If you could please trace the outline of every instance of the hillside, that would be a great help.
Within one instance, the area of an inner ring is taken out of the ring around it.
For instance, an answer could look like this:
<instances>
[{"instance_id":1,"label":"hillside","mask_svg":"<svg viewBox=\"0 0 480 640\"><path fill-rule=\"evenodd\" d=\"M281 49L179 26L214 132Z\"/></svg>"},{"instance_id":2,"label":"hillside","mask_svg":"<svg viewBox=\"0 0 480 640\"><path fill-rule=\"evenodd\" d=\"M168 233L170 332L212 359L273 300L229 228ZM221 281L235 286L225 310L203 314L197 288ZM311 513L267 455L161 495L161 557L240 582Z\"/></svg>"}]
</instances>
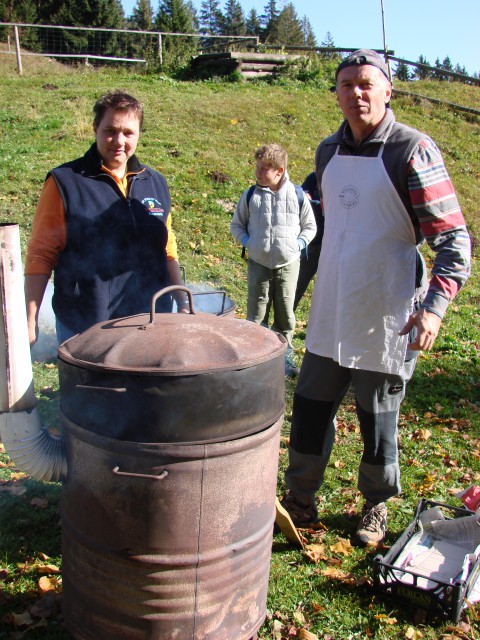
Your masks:
<instances>
[{"instance_id":1,"label":"hillside","mask_svg":"<svg viewBox=\"0 0 480 640\"><path fill-rule=\"evenodd\" d=\"M289 174L298 183L312 170L317 143L336 129L341 120L334 94L294 82L284 84L199 82L191 83L132 71L66 67L50 60L29 59L24 62L24 77L17 77L13 56L0 56L0 222L19 222L24 250L28 239L35 205L48 169L82 154L92 141L92 106L97 96L113 88L125 88L145 102L145 129L138 148L139 158L165 174L172 194L174 228L188 281L206 283L225 290L236 303L238 315L245 315L246 266L228 230L232 211L241 192L254 181L254 149L266 142L280 141L289 151ZM424 102L419 104L408 98L397 98L391 103L398 120L429 133L441 148L471 232L476 254L473 276L451 308L434 352L422 356L401 411L400 432L404 493L392 505L390 545L409 522L420 495L451 502L453 490L480 483L480 412L479 363L480 335L478 317L480 286L477 266L480 236L480 119ZM322 498L328 531L325 550L330 562L313 563L287 545L280 535L275 537L269 598L269 617L260 634L261 639L291 637L304 627L320 639L343 640L350 638L472 638L479 634L478 609L464 618L471 636L425 621L411 634L418 621L410 611L374 597L363 577L370 575L373 554L360 549L344 555L332 552L330 548L354 526L353 515L358 505L355 482L360 444L356 419L350 400L339 414L339 431ZM60 564L58 513L59 487L47 487L20 477L15 480L28 489L24 496L9 491L17 473L3 454L0 483L6 490L0 494L0 571L9 576L0 601L0 613L22 612L38 597L37 574L19 571L18 564L32 563L41 551ZM55 364L35 364L35 382L41 410L48 424L58 426L58 378ZM416 82L415 92L478 108L480 87ZM28 637L46 640L70 638L55 615L44 627L31 632ZM309 305L309 293L299 308L295 347L301 360ZM284 467L294 382L286 381L286 419L282 435L280 469ZM32 509L29 502L39 495L49 500L48 517ZM335 565L351 576L350 581L327 576L325 568ZM0 622L0 639L12 637L11 617ZM279 473L279 493L283 487L283 475Z\"/></svg>"}]
</instances>

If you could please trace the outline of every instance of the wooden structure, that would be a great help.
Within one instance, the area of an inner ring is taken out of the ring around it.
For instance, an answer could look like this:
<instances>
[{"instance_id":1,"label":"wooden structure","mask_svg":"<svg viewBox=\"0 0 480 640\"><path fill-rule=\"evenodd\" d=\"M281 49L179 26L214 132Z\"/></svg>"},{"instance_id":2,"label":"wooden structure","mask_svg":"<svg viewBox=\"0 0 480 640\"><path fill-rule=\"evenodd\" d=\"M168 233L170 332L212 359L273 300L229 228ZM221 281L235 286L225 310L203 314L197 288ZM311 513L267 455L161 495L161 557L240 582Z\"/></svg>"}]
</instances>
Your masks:
<instances>
[{"instance_id":1,"label":"wooden structure","mask_svg":"<svg viewBox=\"0 0 480 640\"><path fill-rule=\"evenodd\" d=\"M191 69L194 75L198 75L203 77L227 75L237 71L247 78L253 78L272 74L287 62L300 58L302 56L296 55L288 55L269 53L241 52L233 51L231 52L225 52L202 54L194 57L191 62Z\"/></svg>"}]
</instances>

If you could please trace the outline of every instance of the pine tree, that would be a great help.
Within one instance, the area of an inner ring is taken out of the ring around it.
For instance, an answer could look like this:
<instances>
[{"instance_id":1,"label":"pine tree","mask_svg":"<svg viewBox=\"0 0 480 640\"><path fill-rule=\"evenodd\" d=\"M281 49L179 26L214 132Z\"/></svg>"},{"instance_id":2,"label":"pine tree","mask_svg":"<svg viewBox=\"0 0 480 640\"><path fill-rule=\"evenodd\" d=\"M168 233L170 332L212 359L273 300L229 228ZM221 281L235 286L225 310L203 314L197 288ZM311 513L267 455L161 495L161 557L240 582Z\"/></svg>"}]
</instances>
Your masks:
<instances>
[{"instance_id":1,"label":"pine tree","mask_svg":"<svg viewBox=\"0 0 480 640\"><path fill-rule=\"evenodd\" d=\"M294 7L292 3L288 3L281 11L278 18L276 28L276 41L278 44L282 44L290 46L298 45L302 46L304 43L304 36L301 24Z\"/></svg>"},{"instance_id":2,"label":"pine tree","mask_svg":"<svg viewBox=\"0 0 480 640\"><path fill-rule=\"evenodd\" d=\"M301 27L303 35L304 41L304 45L312 48L316 48L317 44L315 36L310 21L306 15L301 19Z\"/></svg>"},{"instance_id":3,"label":"pine tree","mask_svg":"<svg viewBox=\"0 0 480 640\"><path fill-rule=\"evenodd\" d=\"M269 0L260 19L262 27L262 40L265 42L270 42L272 43L277 42L277 25L280 11L277 8L277 4L276 0Z\"/></svg>"},{"instance_id":4,"label":"pine tree","mask_svg":"<svg viewBox=\"0 0 480 640\"><path fill-rule=\"evenodd\" d=\"M446 76L442 73L442 65L439 58L437 57L434 64L436 70L431 73L431 77L437 80L442 81L446 80Z\"/></svg>"},{"instance_id":5,"label":"pine tree","mask_svg":"<svg viewBox=\"0 0 480 640\"><path fill-rule=\"evenodd\" d=\"M225 13L223 23L223 32L227 35L245 35L246 31L245 16L241 4L236 0L227 0L225 8Z\"/></svg>"},{"instance_id":6,"label":"pine tree","mask_svg":"<svg viewBox=\"0 0 480 640\"><path fill-rule=\"evenodd\" d=\"M199 21L201 32L208 33L214 35L219 35L222 33L224 18L220 6L220 0L202 0Z\"/></svg>"},{"instance_id":7,"label":"pine tree","mask_svg":"<svg viewBox=\"0 0 480 640\"><path fill-rule=\"evenodd\" d=\"M249 13L246 20L246 34L256 36L260 36L262 32L261 22L256 10L252 8Z\"/></svg>"},{"instance_id":8,"label":"pine tree","mask_svg":"<svg viewBox=\"0 0 480 640\"><path fill-rule=\"evenodd\" d=\"M431 72L427 69L425 69L421 67L416 67L415 72L415 77L421 80L429 78L431 76ZM431 66L429 61L422 55L420 55L417 62L424 65Z\"/></svg>"},{"instance_id":9,"label":"pine tree","mask_svg":"<svg viewBox=\"0 0 480 640\"><path fill-rule=\"evenodd\" d=\"M411 74L408 65L400 61L397 65L395 73L395 78L400 81L405 81L407 82L411 80Z\"/></svg>"},{"instance_id":10,"label":"pine tree","mask_svg":"<svg viewBox=\"0 0 480 640\"><path fill-rule=\"evenodd\" d=\"M465 66L461 66L458 62L455 66L454 70L455 72L456 73L468 76L468 72Z\"/></svg>"},{"instance_id":11,"label":"pine tree","mask_svg":"<svg viewBox=\"0 0 480 640\"><path fill-rule=\"evenodd\" d=\"M152 30L153 26L153 9L150 0L137 0L136 6L133 9L132 14L128 19L128 27L132 29L145 30Z\"/></svg>"},{"instance_id":12,"label":"pine tree","mask_svg":"<svg viewBox=\"0 0 480 640\"><path fill-rule=\"evenodd\" d=\"M161 0L158 10L154 20L154 25L159 31L173 33L194 33L194 17L192 14L191 7L182 0ZM197 45L195 38L170 36L164 36L164 47L166 55L165 66L170 67L180 67L184 65L196 51Z\"/></svg>"},{"instance_id":13,"label":"pine tree","mask_svg":"<svg viewBox=\"0 0 480 640\"><path fill-rule=\"evenodd\" d=\"M160 31L175 33L191 33L194 31L193 18L190 7L182 0L161 0L158 9L154 22L155 27Z\"/></svg>"},{"instance_id":14,"label":"pine tree","mask_svg":"<svg viewBox=\"0 0 480 640\"><path fill-rule=\"evenodd\" d=\"M327 31L324 39L321 43L321 47L333 48L335 45L333 37L330 31ZM328 52L322 52L322 57L328 59L334 59L337 54L334 52L330 52L326 51Z\"/></svg>"}]
</instances>

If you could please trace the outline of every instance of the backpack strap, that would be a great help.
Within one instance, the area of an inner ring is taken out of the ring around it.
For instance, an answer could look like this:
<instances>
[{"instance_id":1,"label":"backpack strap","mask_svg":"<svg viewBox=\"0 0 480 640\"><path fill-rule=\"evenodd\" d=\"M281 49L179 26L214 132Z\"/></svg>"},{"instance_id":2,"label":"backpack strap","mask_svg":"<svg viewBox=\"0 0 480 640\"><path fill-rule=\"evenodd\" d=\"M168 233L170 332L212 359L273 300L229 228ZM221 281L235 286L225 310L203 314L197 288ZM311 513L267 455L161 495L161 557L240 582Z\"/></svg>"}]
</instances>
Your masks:
<instances>
[{"instance_id":1,"label":"backpack strap","mask_svg":"<svg viewBox=\"0 0 480 640\"><path fill-rule=\"evenodd\" d=\"M251 185L248 190L247 193L246 198L247 208L249 207L250 201L254 192L256 185Z\"/></svg>"}]
</instances>

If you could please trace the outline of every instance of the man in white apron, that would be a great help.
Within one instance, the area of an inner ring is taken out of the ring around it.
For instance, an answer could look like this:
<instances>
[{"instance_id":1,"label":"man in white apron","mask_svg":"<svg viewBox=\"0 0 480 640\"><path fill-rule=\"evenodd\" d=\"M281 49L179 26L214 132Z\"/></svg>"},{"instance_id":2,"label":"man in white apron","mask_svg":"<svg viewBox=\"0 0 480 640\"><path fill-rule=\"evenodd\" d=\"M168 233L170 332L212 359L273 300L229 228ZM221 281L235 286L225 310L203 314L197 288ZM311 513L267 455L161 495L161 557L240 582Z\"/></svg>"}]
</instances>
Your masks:
<instances>
[{"instance_id":1,"label":"man in white apron","mask_svg":"<svg viewBox=\"0 0 480 640\"><path fill-rule=\"evenodd\" d=\"M470 242L461 210L438 148L428 136L397 122L389 106L392 89L387 64L372 50L358 50L343 60L336 71L336 96L345 119L337 133L322 142L316 152L316 171L325 220L325 232L309 318L305 354L294 398L286 484L289 489L281 504L298 528L318 520L315 495L322 483L334 441L336 411L351 384L354 391L364 450L359 467L358 488L366 500L354 540L358 545L377 544L386 537L387 500L401 491L397 444L398 413L407 382L413 372L418 351L432 348L448 304L468 277L470 261ZM422 260L416 246L425 239L436 255L428 290L420 295Z\"/></svg>"}]
</instances>

